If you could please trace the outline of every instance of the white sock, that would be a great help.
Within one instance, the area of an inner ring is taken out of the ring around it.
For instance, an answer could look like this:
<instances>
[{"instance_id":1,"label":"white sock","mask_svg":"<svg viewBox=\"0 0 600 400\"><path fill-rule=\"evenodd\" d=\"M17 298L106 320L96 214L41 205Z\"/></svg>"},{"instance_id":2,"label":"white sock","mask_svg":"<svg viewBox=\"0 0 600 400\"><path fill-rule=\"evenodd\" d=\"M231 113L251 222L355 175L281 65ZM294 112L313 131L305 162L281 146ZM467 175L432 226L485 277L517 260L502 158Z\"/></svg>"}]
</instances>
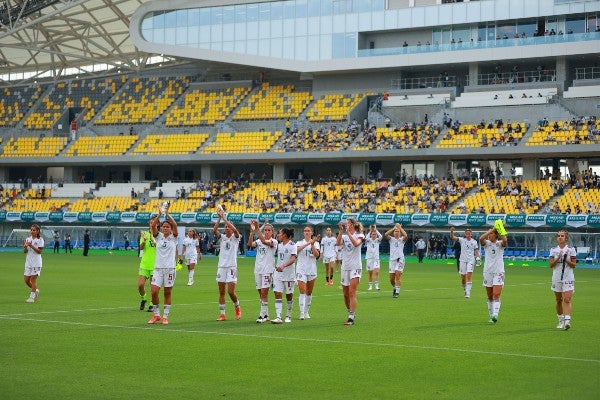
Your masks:
<instances>
[{"instance_id":1,"label":"white sock","mask_svg":"<svg viewBox=\"0 0 600 400\"><path fill-rule=\"evenodd\" d=\"M194 278L194 275L195 269L193 269L189 271L189 279L191 282Z\"/></svg>"},{"instance_id":2,"label":"white sock","mask_svg":"<svg viewBox=\"0 0 600 400\"><path fill-rule=\"evenodd\" d=\"M493 309L492 300L488 300L487 303L488 308L489 316L492 316L493 313Z\"/></svg>"},{"instance_id":3,"label":"white sock","mask_svg":"<svg viewBox=\"0 0 600 400\"><path fill-rule=\"evenodd\" d=\"M155 304L153 307L154 316L160 316L160 308L159 304Z\"/></svg>"},{"instance_id":4,"label":"white sock","mask_svg":"<svg viewBox=\"0 0 600 400\"><path fill-rule=\"evenodd\" d=\"M557 315L558 321L559 323L564 321L565 317L564 315L560 314L561 315Z\"/></svg>"},{"instance_id":5,"label":"white sock","mask_svg":"<svg viewBox=\"0 0 600 400\"><path fill-rule=\"evenodd\" d=\"M472 286L472 282L467 282L466 286L466 290L465 288L467 294L470 294Z\"/></svg>"},{"instance_id":6,"label":"white sock","mask_svg":"<svg viewBox=\"0 0 600 400\"><path fill-rule=\"evenodd\" d=\"M226 309L226 305L224 302L223 304L219 304L219 308L220 314L225 314Z\"/></svg>"},{"instance_id":7,"label":"white sock","mask_svg":"<svg viewBox=\"0 0 600 400\"><path fill-rule=\"evenodd\" d=\"M275 302L275 309L277 318L281 318L283 305L282 302L284 301L281 299L276 299Z\"/></svg>"},{"instance_id":8,"label":"white sock","mask_svg":"<svg viewBox=\"0 0 600 400\"><path fill-rule=\"evenodd\" d=\"M497 300L493 301L493 315L498 316L499 314L500 307L501 303L500 300Z\"/></svg>"},{"instance_id":9,"label":"white sock","mask_svg":"<svg viewBox=\"0 0 600 400\"><path fill-rule=\"evenodd\" d=\"M263 316L267 316L268 314L268 302L265 302L261 301L260 304L260 315Z\"/></svg>"},{"instance_id":10,"label":"white sock","mask_svg":"<svg viewBox=\"0 0 600 400\"><path fill-rule=\"evenodd\" d=\"M171 305L165 305L164 307L163 314L163 318L167 318L170 312Z\"/></svg>"},{"instance_id":11,"label":"white sock","mask_svg":"<svg viewBox=\"0 0 600 400\"><path fill-rule=\"evenodd\" d=\"M293 300L288 300L287 303L287 311L286 315L290 317L291 317L292 314L293 304L294 303Z\"/></svg>"},{"instance_id":12,"label":"white sock","mask_svg":"<svg viewBox=\"0 0 600 400\"><path fill-rule=\"evenodd\" d=\"M564 315L564 322L566 323L570 323L571 317L570 315Z\"/></svg>"},{"instance_id":13,"label":"white sock","mask_svg":"<svg viewBox=\"0 0 600 400\"><path fill-rule=\"evenodd\" d=\"M394 288L395 292L399 294L400 292L401 287L399 286L395 286Z\"/></svg>"},{"instance_id":14,"label":"white sock","mask_svg":"<svg viewBox=\"0 0 600 400\"><path fill-rule=\"evenodd\" d=\"M306 294L300 294L299 297L299 303L300 313L302 314L306 313L305 312Z\"/></svg>"},{"instance_id":15,"label":"white sock","mask_svg":"<svg viewBox=\"0 0 600 400\"><path fill-rule=\"evenodd\" d=\"M312 300L312 295L306 295L305 312L307 315L309 311L311 306Z\"/></svg>"}]
</instances>

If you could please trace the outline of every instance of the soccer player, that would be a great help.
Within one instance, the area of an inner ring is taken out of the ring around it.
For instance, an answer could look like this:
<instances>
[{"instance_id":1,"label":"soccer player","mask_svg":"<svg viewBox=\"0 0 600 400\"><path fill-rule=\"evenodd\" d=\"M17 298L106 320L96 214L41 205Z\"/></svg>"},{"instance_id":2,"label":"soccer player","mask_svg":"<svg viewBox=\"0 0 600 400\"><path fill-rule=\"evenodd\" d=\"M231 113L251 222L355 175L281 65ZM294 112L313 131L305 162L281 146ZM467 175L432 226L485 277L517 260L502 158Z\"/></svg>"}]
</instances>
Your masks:
<instances>
[{"instance_id":1,"label":"soccer player","mask_svg":"<svg viewBox=\"0 0 600 400\"><path fill-rule=\"evenodd\" d=\"M241 309L238 298L235 291L237 280L237 257L240 241L240 234L235 225L226 219L223 208L219 207L216 209L219 216L213 228L215 239L220 239L219 256L218 267L216 279L218 284L219 294L219 307L220 315L216 321L226 321L225 291L226 287L230 298L234 304L235 312L235 316L238 321L241 317ZM222 220L224 223L224 234L220 234L219 227Z\"/></svg>"},{"instance_id":2,"label":"soccer player","mask_svg":"<svg viewBox=\"0 0 600 400\"><path fill-rule=\"evenodd\" d=\"M549 264L553 271L551 288L555 295L558 322L557 329L569 330L571 326L571 320L572 298L574 291L574 270L576 266L576 252L575 248L567 243L569 238L568 232L561 230L556 234L557 246L550 249Z\"/></svg>"},{"instance_id":3,"label":"soccer player","mask_svg":"<svg viewBox=\"0 0 600 400\"><path fill-rule=\"evenodd\" d=\"M337 245L341 247L342 262L341 269L341 283L346 307L348 311L348 318L344 325L354 325L355 321L355 315L357 304L357 298L356 293L362 274L361 247L365 237L362 232L363 230L362 224L358 222L353 218L347 218L345 225L340 221L338 225ZM344 234L344 227L347 232Z\"/></svg>"},{"instance_id":4,"label":"soccer player","mask_svg":"<svg viewBox=\"0 0 600 400\"><path fill-rule=\"evenodd\" d=\"M294 267L297 257L297 250L296 246L291 239L293 238L294 230L290 228L283 228L279 230L277 238L279 242L277 246L277 254L278 258L277 263L273 277L275 301L276 318L270 321L274 324L283 324L282 318L283 304L282 297L285 290L287 303L287 314L285 320L287 323L291 322L291 316L293 305L293 295L295 284L295 272Z\"/></svg>"},{"instance_id":5,"label":"soccer player","mask_svg":"<svg viewBox=\"0 0 600 400\"><path fill-rule=\"evenodd\" d=\"M380 290L379 283L380 261L380 246L383 236L377 229L376 225L374 224L370 226L369 234L365 237L366 249L366 265L368 273L368 289L370 292L373 288L373 282L375 285L375 289L379 291Z\"/></svg>"},{"instance_id":6,"label":"soccer player","mask_svg":"<svg viewBox=\"0 0 600 400\"><path fill-rule=\"evenodd\" d=\"M504 251L507 245L507 234L500 236L496 228L492 228L480 236L480 243L485 253L485 258L483 270L483 283L486 289L488 304L489 318L488 323L496 323L498 319L501 303L500 297L504 285L505 273L504 262L503 257Z\"/></svg>"},{"instance_id":7,"label":"soccer player","mask_svg":"<svg viewBox=\"0 0 600 400\"><path fill-rule=\"evenodd\" d=\"M140 310L144 310L146 304L148 299L146 294L145 285L148 279L152 279L154 269L156 252L156 242L151 232L151 228L155 218L151 218L150 221L150 228L147 230L141 231L139 242L139 248L141 252L141 256L137 284L138 282L138 290L141 299ZM153 311L153 305L148 306L148 312Z\"/></svg>"},{"instance_id":8,"label":"soccer player","mask_svg":"<svg viewBox=\"0 0 600 400\"><path fill-rule=\"evenodd\" d=\"M199 243L196 232L191 228L187 230L187 235L184 239L182 245L182 252L184 256L184 261L188 268L188 281L187 285L189 286L193 285L194 281L194 275L196 263L203 257L200 251Z\"/></svg>"},{"instance_id":9,"label":"soccer player","mask_svg":"<svg viewBox=\"0 0 600 400\"><path fill-rule=\"evenodd\" d=\"M309 319L310 317L309 312L312 301L312 294L317 274L317 259L320 255L320 244L314 234L312 226L304 226L303 233L304 238L296 243L297 249L296 278L299 289L299 294L300 320Z\"/></svg>"},{"instance_id":10,"label":"soccer player","mask_svg":"<svg viewBox=\"0 0 600 400\"><path fill-rule=\"evenodd\" d=\"M325 267L325 271L326 285L333 285L333 277L335 268L335 264L337 256L336 245L336 238L332 236L332 231L330 227L327 227L326 230L325 235L320 242L322 250L323 256L323 260Z\"/></svg>"},{"instance_id":11,"label":"soccer player","mask_svg":"<svg viewBox=\"0 0 600 400\"><path fill-rule=\"evenodd\" d=\"M271 224L265 223L261 231L258 221L252 220L250 223L251 231L249 237L248 246L256 249L256 255L254 271L256 288L258 290L260 301L260 312L256 322L263 323L269 321L269 316L268 293L273 281L273 276L275 260L275 253L277 249L278 241L273 238L274 230ZM255 233L258 235L259 239L255 241Z\"/></svg>"},{"instance_id":12,"label":"soccer player","mask_svg":"<svg viewBox=\"0 0 600 400\"><path fill-rule=\"evenodd\" d=\"M27 303L33 303L38 299L39 293L37 282L38 278L41 273L42 265L42 259L41 254L44 247L44 240L40 234L40 226L36 224L32 224L30 228L30 236L25 239L23 243L23 251L26 255L24 273L24 282L30 289L29 297L26 300Z\"/></svg>"},{"instance_id":13,"label":"soccer player","mask_svg":"<svg viewBox=\"0 0 600 400\"><path fill-rule=\"evenodd\" d=\"M476 259L480 259L480 255L478 242L473 238L471 229L466 229L464 237L457 236L454 234L455 228L451 226L450 231L450 237L454 242L458 242L460 245L459 272L464 293L464 298L470 298L472 283L472 276Z\"/></svg>"},{"instance_id":14,"label":"soccer player","mask_svg":"<svg viewBox=\"0 0 600 400\"><path fill-rule=\"evenodd\" d=\"M389 275L391 285L394 287L392 297L398 299L402 282L402 276L405 264L404 245L408 238L408 236L401 224L397 223L394 227L385 232L385 238L390 241Z\"/></svg>"},{"instance_id":15,"label":"soccer player","mask_svg":"<svg viewBox=\"0 0 600 400\"><path fill-rule=\"evenodd\" d=\"M154 270L151 281L151 291L154 316L148 321L149 325L161 321L163 325L167 325L172 301L172 290L176 277L177 242L178 231L176 222L168 211L168 205L164 209L166 219L160 223L160 218L163 210L159 207L158 216L152 220L151 229L152 235L156 242L156 250ZM164 303L162 321L160 314L160 307L159 294L161 286L163 290Z\"/></svg>"}]
</instances>

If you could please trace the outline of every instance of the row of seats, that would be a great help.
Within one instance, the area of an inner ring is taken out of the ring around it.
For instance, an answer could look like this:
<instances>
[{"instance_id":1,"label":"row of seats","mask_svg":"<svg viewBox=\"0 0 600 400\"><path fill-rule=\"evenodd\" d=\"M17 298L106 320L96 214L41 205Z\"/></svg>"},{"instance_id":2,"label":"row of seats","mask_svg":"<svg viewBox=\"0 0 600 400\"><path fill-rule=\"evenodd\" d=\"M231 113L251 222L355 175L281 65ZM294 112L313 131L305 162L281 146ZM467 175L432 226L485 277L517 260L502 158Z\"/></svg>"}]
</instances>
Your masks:
<instances>
[{"instance_id":1,"label":"row of seats","mask_svg":"<svg viewBox=\"0 0 600 400\"><path fill-rule=\"evenodd\" d=\"M304 111L313 99L311 93L307 91L296 91L294 85L276 85L272 86L267 82L262 84L259 90L255 93L249 96L245 105L243 105L233 117L234 120L253 120L276 119L296 119Z\"/></svg>"},{"instance_id":2,"label":"row of seats","mask_svg":"<svg viewBox=\"0 0 600 400\"><path fill-rule=\"evenodd\" d=\"M539 211L542 206L546 204L553 195L553 190L548 180L526 180L521 183L522 190L527 189L530 193L529 197L531 200L528 205L527 199L525 199L522 192L517 195L498 195L498 191L506 189L507 181L499 181L501 188L488 188L484 185L480 187L480 191L464 199L465 207L467 212L503 213L514 214L518 214L523 211L529 214L533 214ZM538 196L542 202L539 205L534 201ZM464 212L462 208L458 208L453 212L458 213Z\"/></svg>"},{"instance_id":3,"label":"row of seats","mask_svg":"<svg viewBox=\"0 0 600 400\"><path fill-rule=\"evenodd\" d=\"M132 152L133 155L166 155L189 154L195 153L204 143L210 136L206 133L194 133L192 134L150 134L146 136L138 146L136 146Z\"/></svg>"},{"instance_id":4,"label":"row of seats","mask_svg":"<svg viewBox=\"0 0 600 400\"><path fill-rule=\"evenodd\" d=\"M361 101L366 97L366 94L327 94L320 98L307 112L307 118L312 122L344 121L348 119L348 115L354 108Z\"/></svg>"},{"instance_id":5,"label":"row of seats","mask_svg":"<svg viewBox=\"0 0 600 400\"><path fill-rule=\"evenodd\" d=\"M462 124L458 130L450 128L437 146L437 148L457 148L480 147L489 147L495 145L517 145L520 141L527 130L525 122L516 122L510 124L512 132L508 132L508 127L496 128L488 128L478 129L476 124Z\"/></svg>"},{"instance_id":6,"label":"row of seats","mask_svg":"<svg viewBox=\"0 0 600 400\"><path fill-rule=\"evenodd\" d=\"M13 127L18 124L44 91L43 87L37 86L24 86L26 87L7 88L9 87L2 88L0 99L0 126L5 127Z\"/></svg>"},{"instance_id":7,"label":"row of seats","mask_svg":"<svg viewBox=\"0 0 600 400\"><path fill-rule=\"evenodd\" d=\"M67 137L44 137L40 138L36 137L19 137L17 138L11 137L2 149L1 155L4 157L53 157L58 155L65 147L67 143Z\"/></svg>"}]
</instances>

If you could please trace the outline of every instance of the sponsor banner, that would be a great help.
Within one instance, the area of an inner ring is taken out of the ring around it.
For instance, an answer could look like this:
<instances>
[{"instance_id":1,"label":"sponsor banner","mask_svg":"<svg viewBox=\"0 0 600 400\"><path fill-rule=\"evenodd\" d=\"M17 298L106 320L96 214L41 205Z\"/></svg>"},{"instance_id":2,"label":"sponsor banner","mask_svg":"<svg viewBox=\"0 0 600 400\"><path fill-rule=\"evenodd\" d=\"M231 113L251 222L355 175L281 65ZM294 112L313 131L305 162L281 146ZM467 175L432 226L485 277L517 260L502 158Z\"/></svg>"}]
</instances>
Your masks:
<instances>
[{"instance_id":1,"label":"sponsor banner","mask_svg":"<svg viewBox=\"0 0 600 400\"><path fill-rule=\"evenodd\" d=\"M580 214L578 215L567 215L566 218L566 225L574 227L581 227L586 225L587 223L587 218L588 216L584 214Z\"/></svg>"},{"instance_id":2,"label":"sponsor banner","mask_svg":"<svg viewBox=\"0 0 600 400\"><path fill-rule=\"evenodd\" d=\"M5 221L6 219L7 212L3 210L1 211L0 212L0 221Z\"/></svg>"},{"instance_id":3,"label":"sponsor banner","mask_svg":"<svg viewBox=\"0 0 600 400\"><path fill-rule=\"evenodd\" d=\"M252 221L250 220L258 220L259 216L259 214L257 213L244 213L243 218L243 222L248 224Z\"/></svg>"},{"instance_id":4,"label":"sponsor banner","mask_svg":"<svg viewBox=\"0 0 600 400\"><path fill-rule=\"evenodd\" d=\"M395 214L394 217L394 224L399 223L405 226L412 224L412 214Z\"/></svg>"},{"instance_id":5,"label":"sponsor banner","mask_svg":"<svg viewBox=\"0 0 600 400\"><path fill-rule=\"evenodd\" d=\"M121 222L128 223L130 223L136 221L136 212L122 212L120 216L120 218Z\"/></svg>"},{"instance_id":6,"label":"sponsor banner","mask_svg":"<svg viewBox=\"0 0 600 400\"><path fill-rule=\"evenodd\" d=\"M467 224L467 220L468 216L467 214L450 214L448 220L448 224L452 226L461 226Z\"/></svg>"},{"instance_id":7,"label":"sponsor banner","mask_svg":"<svg viewBox=\"0 0 600 400\"><path fill-rule=\"evenodd\" d=\"M448 225L449 218L449 214L432 214L431 213L429 222L433 225L436 226L444 226Z\"/></svg>"},{"instance_id":8,"label":"sponsor banner","mask_svg":"<svg viewBox=\"0 0 600 400\"><path fill-rule=\"evenodd\" d=\"M21 213L19 212L7 212L6 215L6 220L9 221L17 221L21 220Z\"/></svg>"},{"instance_id":9,"label":"sponsor banner","mask_svg":"<svg viewBox=\"0 0 600 400\"><path fill-rule=\"evenodd\" d=\"M369 213L360 213L358 217L358 222L362 223L363 227L367 227L375 223L376 219L375 214Z\"/></svg>"},{"instance_id":10,"label":"sponsor banner","mask_svg":"<svg viewBox=\"0 0 600 400\"><path fill-rule=\"evenodd\" d=\"M549 214L551 215L546 215L546 221L545 221L547 226L556 227L561 227L566 225L567 215L561 214Z\"/></svg>"},{"instance_id":11,"label":"sponsor banner","mask_svg":"<svg viewBox=\"0 0 600 400\"><path fill-rule=\"evenodd\" d=\"M276 213L274 216L273 224L278 225L290 224L291 222L292 214L290 213Z\"/></svg>"},{"instance_id":12,"label":"sponsor banner","mask_svg":"<svg viewBox=\"0 0 600 400\"><path fill-rule=\"evenodd\" d=\"M526 215L524 214L507 214L506 216L505 225L509 227L520 227L526 224Z\"/></svg>"},{"instance_id":13,"label":"sponsor banner","mask_svg":"<svg viewBox=\"0 0 600 400\"><path fill-rule=\"evenodd\" d=\"M394 218L395 214L388 213L386 214L375 214L375 222L377 225L381 225L386 226L395 224L394 223Z\"/></svg>"},{"instance_id":14,"label":"sponsor banner","mask_svg":"<svg viewBox=\"0 0 600 400\"><path fill-rule=\"evenodd\" d=\"M49 220L49 213L47 212L36 212L34 217L35 221L41 222L45 222Z\"/></svg>"},{"instance_id":15,"label":"sponsor banner","mask_svg":"<svg viewBox=\"0 0 600 400\"><path fill-rule=\"evenodd\" d=\"M238 224L243 222L243 213L236 212L232 212L226 214L227 219L234 224ZM218 219L218 215L217 213L217 217Z\"/></svg>"},{"instance_id":16,"label":"sponsor banner","mask_svg":"<svg viewBox=\"0 0 600 400\"><path fill-rule=\"evenodd\" d=\"M342 214L340 213L328 213L324 215L324 221L326 224L333 225L338 225L342 218Z\"/></svg>"},{"instance_id":17,"label":"sponsor banner","mask_svg":"<svg viewBox=\"0 0 600 400\"><path fill-rule=\"evenodd\" d=\"M297 224L303 225L308 223L308 214L306 213L292 213L291 220L292 223Z\"/></svg>"},{"instance_id":18,"label":"sponsor banner","mask_svg":"<svg viewBox=\"0 0 600 400\"><path fill-rule=\"evenodd\" d=\"M79 212L77 216L77 221L80 222L91 222L92 220L92 213L90 212Z\"/></svg>"},{"instance_id":19,"label":"sponsor banner","mask_svg":"<svg viewBox=\"0 0 600 400\"><path fill-rule=\"evenodd\" d=\"M486 218L486 224L492 226L494 226L495 221L499 219L503 220L504 223L505 218L505 214L488 214Z\"/></svg>"},{"instance_id":20,"label":"sponsor banner","mask_svg":"<svg viewBox=\"0 0 600 400\"><path fill-rule=\"evenodd\" d=\"M428 224L430 220L430 214L413 214L411 220L412 224L416 225L421 226Z\"/></svg>"},{"instance_id":21,"label":"sponsor banner","mask_svg":"<svg viewBox=\"0 0 600 400\"><path fill-rule=\"evenodd\" d=\"M260 213L258 219L258 220L261 224L268 220L270 224L271 222L272 224L275 219L275 213Z\"/></svg>"},{"instance_id":22,"label":"sponsor banner","mask_svg":"<svg viewBox=\"0 0 600 400\"><path fill-rule=\"evenodd\" d=\"M307 223L314 225L316 225L325 223L325 214L319 213L308 213Z\"/></svg>"},{"instance_id":23,"label":"sponsor banner","mask_svg":"<svg viewBox=\"0 0 600 400\"><path fill-rule=\"evenodd\" d=\"M543 226L546 224L546 215L541 215L535 214L533 215L526 215L526 225L534 227L538 227Z\"/></svg>"},{"instance_id":24,"label":"sponsor banner","mask_svg":"<svg viewBox=\"0 0 600 400\"><path fill-rule=\"evenodd\" d=\"M107 213L105 212L96 212L92 213L92 221L97 223L98 222L105 222Z\"/></svg>"},{"instance_id":25,"label":"sponsor banner","mask_svg":"<svg viewBox=\"0 0 600 400\"><path fill-rule=\"evenodd\" d=\"M188 224L196 221L196 213L180 213L180 221L186 224Z\"/></svg>"},{"instance_id":26,"label":"sponsor banner","mask_svg":"<svg viewBox=\"0 0 600 400\"><path fill-rule=\"evenodd\" d=\"M121 220L121 214L120 212L116 212L112 211L114 212L107 212L106 215L106 221L110 223L120 222Z\"/></svg>"},{"instance_id":27,"label":"sponsor banner","mask_svg":"<svg viewBox=\"0 0 600 400\"><path fill-rule=\"evenodd\" d=\"M74 212L65 212L63 215L63 221L65 222L72 223L77 221L78 219L78 214L80 213Z\"/></svg>"},{"instance_id":28,"label":"sponsor banner","mask_svg":"<svg viewBox=\"0 0 600 400\"><path fill-rule=\"evenodd\" d=\"M600 228L600 215L596 214L597 215L588 215L587 221L587 225L594 228ZM0 214L0 218L1 220L1 216Z\"/></svg>"},{"instance_id":29,"label":"sponsor banner","mask_svg":"<svg viewBox=\"0 0 600 400\"><path fill-rule=\"evenodd\" d=\"M358 221L359 213L343 213L341 216L341 221L345 223L345 221L349 218L353 218Z\"/></svg>"},{"instance_id":30,"label":"sponsor banner","mask_svg":"<svg viewBox=\"0 0 600 400\"><path fill-rule=\"evenodd\" d=\"M135 218L136 222L144 224L148 224L151 217L151 213L149 212L138 212L137 214L136 212Z\"/></svg>"},{"instance_id":31,"label":"sponsor banner","mask_svg":"<svg viewBox=\"0 0 600 400\"><path fill-rule=\"evenodd\" d=\"M483 226L487 223L486 214L468 214L467 217L467 223L469 226L473 226L475 227L479 226Z\"/></svg>"},{"instance_id":32,"label":"sponsor banner","mask_svg":"<svg viewBox=\"0 0 600 400\"><path fill-rule=\"evenodd\" d=\"M31 211L27 211L25 212L21 212L20 219L25 222L30 222L35 220L35 217L36 213Z\"/></svg>"},{"instance_id":33,"label":"sponsor banner","mask_svg":"<svg viewBox=\"0 0 600 400\"><path fill-rule=\"evenodd\" d=\"M214 222L213 221L212 216L214 214L210 213L196 213L195 216L195 221L200 224L204 224L209 225Z\"/></svg>"},{"instance_id":34,"label":"sponsor banner","mask_svg":"<svg viewBox=\"0 0 600 400\"><path fill-rule=\"evenodd\" d=\"M177 223L180 222L181 217L181 213L177 212L172 212L174 213L170 213L171 216Z\"/></svg>"}]
</instances>

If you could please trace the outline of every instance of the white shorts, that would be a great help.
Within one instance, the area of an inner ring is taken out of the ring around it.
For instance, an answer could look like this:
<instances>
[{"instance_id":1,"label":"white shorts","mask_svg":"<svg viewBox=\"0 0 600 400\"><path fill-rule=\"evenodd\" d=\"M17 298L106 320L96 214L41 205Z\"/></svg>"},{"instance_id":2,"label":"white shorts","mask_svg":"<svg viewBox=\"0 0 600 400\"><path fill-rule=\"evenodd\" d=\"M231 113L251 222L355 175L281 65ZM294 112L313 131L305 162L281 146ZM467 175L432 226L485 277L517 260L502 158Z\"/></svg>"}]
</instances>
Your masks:
<instances>
[{"instance_id":1,"label":"white shorts","mask_svg":"<svg viewBox=\"0 0 600 400\"><path fill-rule=\"evenodd\" d=\"M502 273L484 273L483 276L483 285L486 287L500 286L504 286L504 272L500 272Z\"/></svg>"},{"instance_id":2,"label":"white shorts","mask_svg":"<svg viewBox=\"0 0 600 400\"><path fill-rule=\"evenodd\" d=\"M299 272L300 273L296 273L296 279L297 281L301 281L305 283L316 279L317 275L310 275Z\"/></svg>"},{"instance_id":3,"label":"white shorts","mask_svg":"<svg viewBox=\"0 0 600 400\"><path fill-rule=\"evenodd\" d=\"M562 293L570 291L574 292L574 282L576 281L553 281L551 287L552 291L559 293Z\"/></svg>"},{"instance_id":4,"label":"white shorts","mask_svg":"<svg viewBox=\"0 0 600 400\"><path fill-rule=\"evenodd\" d=\"M185 261L186 265L195 264L197 264L197 255L192 255L194 256L187 256L185 257Z\"/></svg>"},{"instance_id":5,"label":"white shorts","mask_svg":"<svg viewBox=\"0 0 600 400\"><path fill-rule=\"evenodd\" d=\"M459 272L461 275L465 275L469 272L471 272L471 274L474 270L474 263L470 261L466 262L464 261L460 261L459 264Z\"/></svg>"},{"instance_id":6,"label":"white shorts","mask_svg":"<svg viewBox=\"0 0 600 400\"><path fill-rule=\"evenodd\" d=\"M380 260L378 259L366 259L366 268L368 271L372 271L376 269L380 269Z\"/></svg>"},{"instance_id":7,"label":"white shorts","mask_svg":"<svg viewBox=\"0 0 600 400\"><path fill-rule=\"evenodd\" d=\"M358 269L346 270L341 270L341 285L344 286L349 286L351 280L356 278L360 279L362 275L362 268Z\"/></svg>"},{"instance_id":8,"label":"white shorts","mask_svg":"<svg viewBox=\"0 0 600 400\"><path fill-rule=\"evenodd\" d=\"M217 270L216 281L220 283L237 283L237 267L228 267L226 268L218 268Z\"/></svg>"},{"instance_id":9,"label":"white shorts","mask_svg":"<svg viewBox=\"0 0 600 400\"><path fill-rule=\"evenodd\" d=\"M155 268L152 276L151 285L161 287L173 287L176 277L176 272L175 268Z\"/></svg>"},{"instance_id":10,"label":"white shorts","mask_svg":"<svg viewBox=\"0 0 600 400\"><path fill-rule=\"evenodd\" d=\"M342 259L342 255L340 251L337 251L336 254L336 261L341 261Z\"/></svg>"},{"instance_id":11,"label":"white shorts","mask_svg":"<svg viewBox=\"0 0 600 400\"><path fill-rule=\"evenodd\" d=\"M37 267L26 265L24 271L24 276L40 276L41 274L41 267L39 266L35 266Z\"/></svg>"},{"instance_id":12,"label":"white shorts","mask_svg":"<svg viewBox=\"0 0 600 400\"><path fill-rule=\"evenodd\" d=\"M272 274L261 274L255 273L255 283L256 289L259 289L270 288L272 283Z\"/></svg>"},{"instance_id":13,"label":"white shorts","mask_svg":"<svg viewBox=\"0 0 600 400\"><path fill-rule=\"evenodd\" d=\"M286 281L274 280L274 287L273 291L278 293L293 294L296 283L295 281Z\"/></svg>"},{"instance_id":14,"label":"white shorts","mask_svg":"<svg viewBox=\"0 0 600 400\"><path fill-rule=\"evenodd\" d=\"M405 264L405 260L404 259L400 259L400 261L390 259L389 262L389 274L393 274L398 271L402 273L403 273L404 268Z\"/></svg>"},{"instance_id":15,"label":"white shorts","mask_svg":"<svg viewBox=\"0 0 600 400\"><path fill-rule=\"evenodd\" d=\"M332 263L336 261L336 256L332 256L334 257L325 257L323 258L323 262L326 264Z\"/></svg>"}]
</instances>

